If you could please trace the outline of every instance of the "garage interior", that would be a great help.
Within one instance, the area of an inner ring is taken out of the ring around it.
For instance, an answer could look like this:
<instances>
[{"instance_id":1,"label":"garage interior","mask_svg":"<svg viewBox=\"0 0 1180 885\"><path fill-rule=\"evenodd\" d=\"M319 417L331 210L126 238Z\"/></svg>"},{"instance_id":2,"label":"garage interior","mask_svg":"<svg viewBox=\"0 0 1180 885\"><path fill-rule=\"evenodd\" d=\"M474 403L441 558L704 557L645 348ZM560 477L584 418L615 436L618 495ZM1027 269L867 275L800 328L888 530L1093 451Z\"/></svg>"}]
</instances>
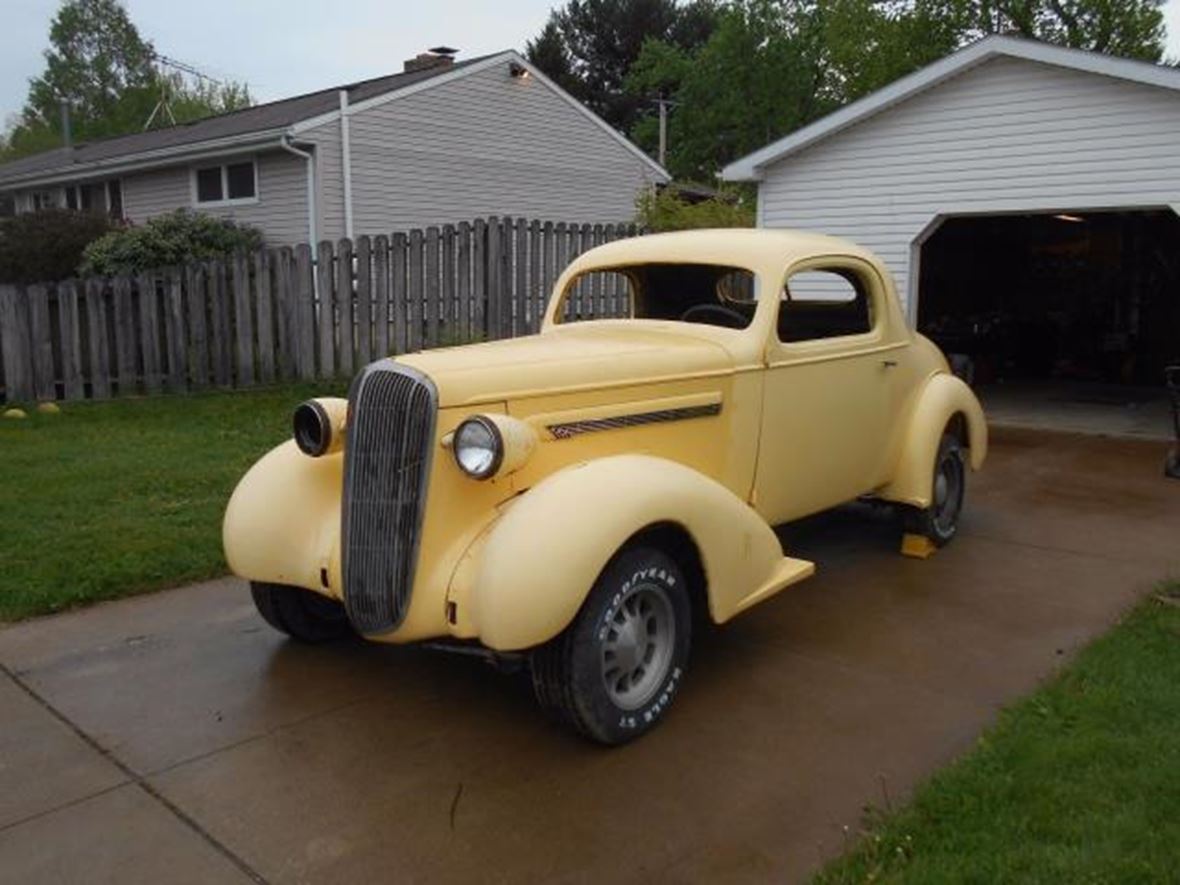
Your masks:
<instances>
[{"instance_id":1,"label":"garage interior","mask_svg":"<svg viewBox=\"0 0 1180 885\"><path fill-rule=\"evenodd\" d=\"M955 361L976 388L994 422L1167 439L1172 433L1170 398L1164 384L1164 367L1180 363L1180 217L1168 209L956 217L945 220L921 245L917 327L950 354L966 356Z\"/></svg>"}]
</instances>

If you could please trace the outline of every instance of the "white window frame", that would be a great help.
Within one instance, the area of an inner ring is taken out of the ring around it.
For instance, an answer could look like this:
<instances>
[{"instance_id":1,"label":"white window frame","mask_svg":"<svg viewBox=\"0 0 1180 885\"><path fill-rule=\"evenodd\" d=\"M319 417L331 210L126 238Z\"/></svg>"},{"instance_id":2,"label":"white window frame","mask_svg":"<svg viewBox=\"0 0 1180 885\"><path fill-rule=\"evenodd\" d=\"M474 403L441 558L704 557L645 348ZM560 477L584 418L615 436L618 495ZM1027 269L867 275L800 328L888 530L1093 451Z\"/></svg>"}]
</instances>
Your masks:
<instances>
[{"instance_id":1,"label":"white window frame","mask_svg":"<svg viewBox=\"0 0 1180 885\"><path fill-rule=\"evenodd\" d=\"M246 157L229 159L214 163L204 163L190 167L190 190L191 202L194 209L204 209L257 204L260 200L260 182L256 155ZM228 194L228 165L239 165L248 162L253 166L254 192L253 197L231 199L225 198L215 201L202 201L198 200L197 178L198 172L212 168L219 168L221 172L222 195Z\"/></svg>"}]
</instances>

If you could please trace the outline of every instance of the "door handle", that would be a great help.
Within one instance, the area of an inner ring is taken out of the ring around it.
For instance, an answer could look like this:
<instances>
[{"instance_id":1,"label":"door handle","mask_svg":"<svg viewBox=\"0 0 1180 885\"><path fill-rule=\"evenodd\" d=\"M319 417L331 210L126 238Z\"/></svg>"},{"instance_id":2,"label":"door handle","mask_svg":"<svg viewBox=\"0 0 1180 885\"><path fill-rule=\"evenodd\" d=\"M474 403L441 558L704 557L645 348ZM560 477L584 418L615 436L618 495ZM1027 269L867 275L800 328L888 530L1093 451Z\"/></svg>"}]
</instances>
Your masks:
<instances>
[{"instance_id":1,"label":"door handle","mask_svg":"<svg viewBox=\"0 0 1180 885\"><path fill-rule=\"evenodd\" d=\"M894 368L898 366L898 361L891 359L883 359L881 365L885 368Z\"/></svg>"}]
</instances>

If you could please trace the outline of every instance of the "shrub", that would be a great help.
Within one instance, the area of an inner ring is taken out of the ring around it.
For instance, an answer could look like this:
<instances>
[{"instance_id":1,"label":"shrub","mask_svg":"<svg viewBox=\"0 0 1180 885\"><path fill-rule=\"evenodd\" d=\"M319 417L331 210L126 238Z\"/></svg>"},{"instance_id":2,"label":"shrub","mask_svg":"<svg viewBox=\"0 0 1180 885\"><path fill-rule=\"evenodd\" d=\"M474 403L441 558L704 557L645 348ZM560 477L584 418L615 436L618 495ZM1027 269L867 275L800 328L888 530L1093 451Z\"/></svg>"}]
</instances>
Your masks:
<instances>
[{"instance_id":1,"label":"shrub","mask_svg":"<svg viewBox=\"0 0 1180 885\"><path fill-rule=\"evenodd\" d=\"M0 283L28 283L57 281L74 275L87 245L112 230L114 223L103 214L62 209L49 209L0 219Z\"/></svg>"},{"instance_id":2,"label":"shrub","mask_svg":"<svg viewBox=\"0 0 1180 885\"><path fill-rule=\"evenodd\" d=\"M139 272L152 269L186 264L190 262L229 257L237 250L254 250L263 244L262 234L256 228L184 209L154 218L143 224L112 232L89 244L83 254L82 273L108 275Z\"/></svg>"},{"instance_id":3,"label":"shrub","mask_svg":"<svg viewBox=\"0 0 1180 885\"><path fill-rule=\"evenodd\" d=\"M683 192L673 185L658 190L644 190L636 201L637 216L635 221L648 231L657 232L707 228L753 227L755 223L754 203L739 191L725 191L706 199L686 199L687 190Z\"/></svg>"}]
</instances>

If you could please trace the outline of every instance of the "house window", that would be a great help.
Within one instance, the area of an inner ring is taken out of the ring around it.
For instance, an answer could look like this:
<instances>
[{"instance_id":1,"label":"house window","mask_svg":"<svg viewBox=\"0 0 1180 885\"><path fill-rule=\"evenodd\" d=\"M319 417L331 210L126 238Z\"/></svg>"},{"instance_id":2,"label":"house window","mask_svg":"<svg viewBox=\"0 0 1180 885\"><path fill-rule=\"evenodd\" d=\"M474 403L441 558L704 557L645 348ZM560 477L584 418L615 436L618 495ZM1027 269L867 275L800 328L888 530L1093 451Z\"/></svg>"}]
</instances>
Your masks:
<instances>
[{"instance_id":1,"label":"house window","mask_svg":"<svg viewBox=\"0 0 1180 885\"><path fill-rule=\"evenodd\" d=\"M195 171L195 199L198 204L215 204L253 201L257 198L256 169L253 159L247 161L200 168Z\"/></svg>"},{"instance_id":2,"label":"house window","mask_svg":"<svg viewBox=\"0 0 1180 885\"><path fill-rule=\"evenodd\" d=\"M102 183L93 183L76 186L72 185L65 188L66 206L72 210L80 210L88 212L102 212L107 210L107 201L106 186Z\"/></svg>"},{"instance_id":3,"label":"house window","mask_svg":"<svg viewBox=\"0 0 1180 885\"><path fill-rule=\"evenodd\" d=\"M41 190L30 193L30 204L32 211L39 211L52 208L56 208L59 205L58 192L53 190Z\"/></svg>"},{"instance_id":4,"label":"house window","mask_svg":"<svg viewBox=\"0 0 1180 885\"><path fill-rule=\"evenodd\" d=\"M121 181L116 178L107 182L107 201L108 213L111 219L117 221L123 221L123 203Z\"/></svg>"}]
</instances>

